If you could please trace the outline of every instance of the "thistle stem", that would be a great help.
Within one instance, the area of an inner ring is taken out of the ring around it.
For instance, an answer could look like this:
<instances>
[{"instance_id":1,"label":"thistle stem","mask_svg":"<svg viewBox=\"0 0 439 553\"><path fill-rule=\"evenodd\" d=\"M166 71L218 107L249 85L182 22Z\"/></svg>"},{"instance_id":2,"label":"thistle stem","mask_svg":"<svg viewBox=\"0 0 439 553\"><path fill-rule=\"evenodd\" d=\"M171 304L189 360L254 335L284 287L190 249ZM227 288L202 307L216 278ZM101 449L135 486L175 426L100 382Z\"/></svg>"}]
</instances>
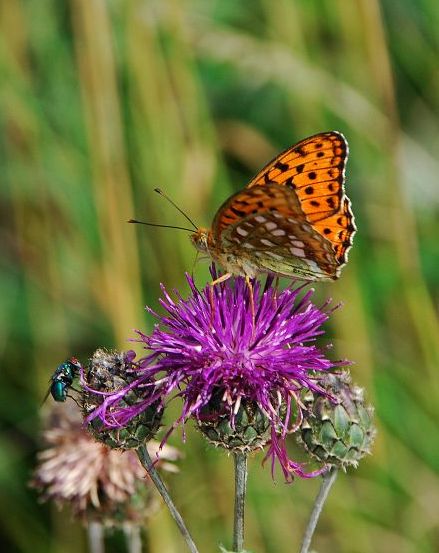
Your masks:
<instances>
[{"instance_id":1,"label":"thistle stem","mask_svg":"<svg viewBox=\"0 0 439 553\"><path fill-rule=\"evenodd\" d=\"M147 471L150 477L163 499L176 523L181 534L185 540L189 550L193 553L199 553L197 548L180 514L174 504L167 489L162 480L159 474L156 470L145 445L141 445L137 450L137 452L140 462Z\"/></svg>"},{"instance_id":2,"label":"thistle stem","mask_svg":"<svg viewBox=\"0 0 439 553\"><path fill-rule=\"evenodd\" d=\"M239 553L243 551L244 538L244 517L245 501L247 481L248 472L247 465L247 455L244 453L239 453L235 452L234 455L235 477L235 496L234 519L233 544L233 550L235 553Z\"/></svg>"},{"instance_id":3,"label":"thistle stem","mask_svg":"<svg viewBox=\"0 0 439 553\"><path fill-rule=\"evenodd\" d=\"M105 549L104 542L104 533L102 524L98 522L90 522L87 527L88 535L88 544L90 553L104 553Z\"/></svg>"},{"instance_id":4,"label":"thistle stem","mask_svg":"<svg viewBox=\"0 0 439 553\"><path fill-rule=\"evenodd\" d=\"M307 527L305 531L300 553L308 553L312 538L325 502L338 473L338 469L332 468L322 476L322 481L319 492L314 503L314 506L309 519Z\"/></svg>"},{"instance_id":5,"label":"thistle stem","mask_svg":"<svg viewBox=\"0 0 439 553\"><path fill-rule=\"evenodd\" d=\"M126 544L128 553L142 553L142 543L140 530L140 526L130 525L125 525L124 529Z\"/></svg>"}]
</instances>

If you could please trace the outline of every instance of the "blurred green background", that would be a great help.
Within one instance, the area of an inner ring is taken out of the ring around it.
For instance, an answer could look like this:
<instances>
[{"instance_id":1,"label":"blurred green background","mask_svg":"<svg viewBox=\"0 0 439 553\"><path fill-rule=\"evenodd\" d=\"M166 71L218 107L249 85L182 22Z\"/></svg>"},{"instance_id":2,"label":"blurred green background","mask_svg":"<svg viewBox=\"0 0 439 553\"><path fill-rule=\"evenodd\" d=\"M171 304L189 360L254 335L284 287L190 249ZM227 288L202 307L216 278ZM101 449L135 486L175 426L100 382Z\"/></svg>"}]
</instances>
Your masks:
<instances>
[{"instance_id":1,"label":"blurred green background","mask_svg":"<svg viewBox=\"0 0 439 553\"><path fill-rule=\"evenodd\" d=\"M192 270L195 253L185 233L166 229L136 228L125 223L132 216L171 225L186 222L152 190L159 185L201 225L209 225L217 206L232 192L239 189L277 152L310 134L331 129L342 130L350 144L347 185L359 229L347 265L339 282L318 285L317 298L331 296L346 305L334 315L328 329L336 355L354 360L353 378L365 388L376 409L379 432L372 457L363 460L358 471L339 477L321 520L313 547L321 553L432 553L439 548L439 326L437 313L439 266L439 12L436 0L162 0L0 0L1 246L1 366L0 407L3 426L0 448L0 520L6 552L86 552L84 529L71 521L68 513L38 504L27 483L39 444L40 404L53 369L72 353L85 360L99 346L127 348L133 328L150 329L152 322L142 308L147 303L156 308L160 282L187 291L183 272ZM219 541L230 547L233 492L232 459L208 447L199 435L190 430L184 445L178 432L170 441L185 451L180 473L167 480L202 552L216 551ZM280 475L274 484L259 455L250 462L246 545L255 553L297 552L301 534L319 484L317 479L285 486ZM146 552L184 552L184 545L164 508L148 526ZM206 266L198 265L194 271L200 285L208 279ZM124 551L116 536L109 541L107 551Z\"/></svg>"}]
</instances>

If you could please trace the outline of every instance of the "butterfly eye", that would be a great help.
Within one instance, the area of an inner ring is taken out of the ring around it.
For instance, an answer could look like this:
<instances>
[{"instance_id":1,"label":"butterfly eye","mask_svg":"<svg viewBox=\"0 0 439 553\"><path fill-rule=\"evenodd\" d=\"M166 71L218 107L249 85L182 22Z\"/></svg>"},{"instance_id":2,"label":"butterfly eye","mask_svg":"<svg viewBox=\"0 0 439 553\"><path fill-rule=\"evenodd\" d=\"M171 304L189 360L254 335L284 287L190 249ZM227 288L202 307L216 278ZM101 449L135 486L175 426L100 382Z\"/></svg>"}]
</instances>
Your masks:
<instances>
[{"instance_id":1,"label":"butterfly eye","mask_svg":"<svg viewBox=\"0 0 439 553\"><path fill-rule=\"evenodd\" d=\"M191 235L191 239L194 245L198 251L205 253L209 251L209 245L208 247L209 237L209 233L208 229L199 228L197 232Z\"/></svg>"}]
</instances>

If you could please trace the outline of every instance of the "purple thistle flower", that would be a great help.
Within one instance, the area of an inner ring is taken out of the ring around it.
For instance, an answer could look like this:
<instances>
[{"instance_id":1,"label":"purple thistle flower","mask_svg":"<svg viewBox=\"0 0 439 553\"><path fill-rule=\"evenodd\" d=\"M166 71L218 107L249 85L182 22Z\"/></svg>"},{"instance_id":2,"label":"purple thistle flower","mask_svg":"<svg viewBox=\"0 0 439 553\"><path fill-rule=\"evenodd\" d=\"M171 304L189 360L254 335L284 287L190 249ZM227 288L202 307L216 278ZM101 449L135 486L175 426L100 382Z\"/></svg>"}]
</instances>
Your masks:
<instances>
[{"instance_id":1,"label":"purple thistle flower","mask_svg":"<svg viewBox=\"0 0 439 553\"><path fill-rule=\"evenodd\" d=\"M97 414L105 421L122 426L153 402L172 394L182 398L183 404L181 415L174 423L172 428L184 423L190 416L198 419L215 394L221 391L222 407L229 415L232 427L242 402L254 402L268 419L271 427L271 438L267 455L272 461L272 471L277 458L288 481L294 476L311 477L321 473L325 468L309 473L289 458L286 450L285 439L292 430L291 423L293 416L300 422L302 407L297 395L304 388L327 395L318 383L325 372L346 363L330 361L315 344L316 337L324 333L320 326L329 318L328 302L320 309L311 302L312 288L299 297L305 286L279 291L273 286L273 279L269 278L263 289L258 281L253 282L255 320L253 326L249 287L243 277L230 279L224 283L198 290L189 276L187 278L192 294L185 300L178 294L175 302L162 285L164 299L159 301L167 314L162 317L147 308L159 321L150 336L138 331L139 339L151 353L137 363L138 379L132 381L129 388L145 386L145 398L131 407L120 407L121 389L115 397L108 396ZM151 389L151 377L156 379L156 389Z\"/></svg>"}]
</instances>

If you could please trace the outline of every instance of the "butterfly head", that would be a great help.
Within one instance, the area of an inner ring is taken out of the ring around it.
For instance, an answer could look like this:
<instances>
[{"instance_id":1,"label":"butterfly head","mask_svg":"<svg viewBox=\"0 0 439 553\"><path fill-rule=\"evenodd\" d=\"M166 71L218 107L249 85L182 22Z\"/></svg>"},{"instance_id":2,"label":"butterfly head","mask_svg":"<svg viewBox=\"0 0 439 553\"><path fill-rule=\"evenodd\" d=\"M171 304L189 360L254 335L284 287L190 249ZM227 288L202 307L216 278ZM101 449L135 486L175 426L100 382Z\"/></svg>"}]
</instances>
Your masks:
<instances>
[{"instance_id":1,"label":"butterfly head","mask_svg":"<svg viewBox=\"0 0 439 553\"><path fill-rule=\"evenodd\" d=\"M208 253L212 245L212 235L210 230L206 228L198 228L196 232L191 235L191 240L197 250L204 253Z\"/></svg>"}]
</instances>

